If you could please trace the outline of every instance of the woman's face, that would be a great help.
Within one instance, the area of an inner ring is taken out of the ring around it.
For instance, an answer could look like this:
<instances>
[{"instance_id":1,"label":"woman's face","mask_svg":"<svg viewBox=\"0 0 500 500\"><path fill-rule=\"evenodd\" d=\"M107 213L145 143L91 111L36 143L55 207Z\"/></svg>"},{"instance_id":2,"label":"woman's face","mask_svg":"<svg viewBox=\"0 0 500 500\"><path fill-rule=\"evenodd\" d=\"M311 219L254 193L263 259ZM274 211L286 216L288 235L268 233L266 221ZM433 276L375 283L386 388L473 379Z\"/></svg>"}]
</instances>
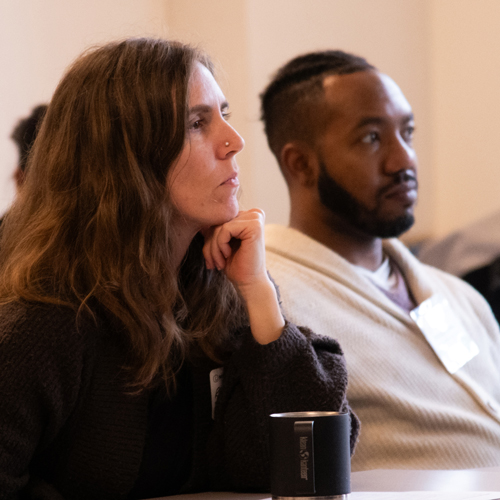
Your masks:
<instances>
[{"instance_id":1,"label":"woman's face","mask_svg":"<svg viewBox=\"0 0 500 500\"><path fill-rule=\"evenodd\" d=\"M209 70L200 63L196 63L189 82L189 105L187 127L184 145L179 157L169 174L167 181L174 207L179 217L179 221L185 229L195 233L203 229L229 221L238 214L239 208L236 195L239 187L238 167L234 156L244 147L244 141L228 122L228 104L221 90Z\"/></svg>"}]
</instances>

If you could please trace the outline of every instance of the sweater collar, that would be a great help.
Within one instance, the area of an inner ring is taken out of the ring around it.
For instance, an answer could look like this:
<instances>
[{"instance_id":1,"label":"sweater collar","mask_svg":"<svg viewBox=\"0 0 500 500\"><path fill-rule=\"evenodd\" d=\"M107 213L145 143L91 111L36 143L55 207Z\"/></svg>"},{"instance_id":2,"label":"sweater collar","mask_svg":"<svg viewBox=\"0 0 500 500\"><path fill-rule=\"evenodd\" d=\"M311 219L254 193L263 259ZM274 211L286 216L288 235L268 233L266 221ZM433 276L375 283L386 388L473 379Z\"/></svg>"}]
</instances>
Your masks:
<instances>
[{"instance_id":1,"label":"sweater collar","mask_svg":"<svg viewBox=\"0 0 500 500\"><path fill-rule=\"evenodd\" d=\"M355 271L352 264L335 252L317 241L294 229L283 226L271 224L266 226L266 251L282 256L332 278L349 288L353 289L360 295L372 302L377 302L380 307L389 310L391 314L399 316L406 321L412 320L389 299L372 283L367 284L368 280ZM395 238L383 240L383 250L393 261L398 266L406 280L414 298L418 305L432 295L432 291L421 275L422 264L414 257L404 244Z\"/></svg>"}]
</instances>

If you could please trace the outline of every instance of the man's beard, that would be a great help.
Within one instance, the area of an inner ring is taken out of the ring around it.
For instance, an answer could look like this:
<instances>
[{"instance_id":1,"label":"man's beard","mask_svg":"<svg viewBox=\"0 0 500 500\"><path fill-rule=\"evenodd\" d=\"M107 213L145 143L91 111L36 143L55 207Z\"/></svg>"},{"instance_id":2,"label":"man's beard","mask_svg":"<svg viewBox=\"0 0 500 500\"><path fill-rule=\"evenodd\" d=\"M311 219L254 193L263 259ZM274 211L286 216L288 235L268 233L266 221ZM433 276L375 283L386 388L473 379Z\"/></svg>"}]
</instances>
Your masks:
<instances>
[{"instance_id":1,"label":"man's beard","mask_svg":"<svg viewBox=\"0 0 500 500\"><path fill-rule=\"evenodd\" d=\"M327 172L325 164L321 161L320 166L320 174L318 180L318 190L321 203L333 213L341 217L353 227L362 232L368 235L381 238L398 237L409 229L414 224L414 215L407 213L392 219L384 219L378 214L379 204L379 199L377 199L377 205L372 211L358 201L332 178ZM396 176L394 183L395 185L405 180L405 174Z\"/></svg>"}]
</instances>

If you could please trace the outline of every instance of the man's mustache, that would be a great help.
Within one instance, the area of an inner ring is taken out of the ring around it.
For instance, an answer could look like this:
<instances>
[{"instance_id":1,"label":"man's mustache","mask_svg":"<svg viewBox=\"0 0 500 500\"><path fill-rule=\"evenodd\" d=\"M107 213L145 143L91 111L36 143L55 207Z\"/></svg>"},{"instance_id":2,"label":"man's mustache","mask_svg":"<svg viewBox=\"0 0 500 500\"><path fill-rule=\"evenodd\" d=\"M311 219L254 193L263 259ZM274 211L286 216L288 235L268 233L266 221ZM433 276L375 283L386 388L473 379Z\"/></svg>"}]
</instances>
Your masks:
<instances>
[{"instance_id":1,"label":"man's mustache","mask_svg":"<svg viewBox=\"0 0 500 500\"><path fill-rule=\"evenodd\" d=\"M392 180L385 186L379 191L379 195L382 195L401 184L408 184L409 189L418 189L418 182L416 174L413 170L407 169L396 172L392 177Z\"/></svg>"},{"instance_id":2,"label":"man's mustache","mask_svg":"<svg viewBox=\"0 0 500 500\"><path fill-rule=\"evenodd\" d=\"M394 184L398 184L404 182L414 181L418 184L417 178L415 172L412 170L408 170L408 169L399 172L395 174L394 179Z\"/></svg>"}]
</instances>

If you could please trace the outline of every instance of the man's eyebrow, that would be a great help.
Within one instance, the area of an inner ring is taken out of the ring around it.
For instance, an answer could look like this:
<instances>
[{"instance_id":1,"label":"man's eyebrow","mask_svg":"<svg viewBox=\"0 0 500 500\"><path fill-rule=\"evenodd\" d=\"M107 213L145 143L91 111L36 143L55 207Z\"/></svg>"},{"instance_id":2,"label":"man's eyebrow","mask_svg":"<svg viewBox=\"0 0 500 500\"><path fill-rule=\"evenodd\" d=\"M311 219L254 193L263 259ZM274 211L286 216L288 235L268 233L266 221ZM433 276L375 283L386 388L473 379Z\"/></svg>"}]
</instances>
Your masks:
<instances>
[{"instance_id":1,"label":"man's eyebrow","mask_svg":"<svg viewBox=\"0 0 500 500\"><path fill-rule=\"evenodd\" d=\"M374 117L366 117L361 119L356 126L356 128L361 128L368 125L378 125L382 124L388 120L386 118L373 116ZM406 124L414 120L414 113L409 113L403 117L402 123Z\"/></svg>"},{"instance_id":2,"label":"man's eyebrow","mask_svg":"<svg viewBox=\"0 0 500 500\"><path fill-rule=\"evenodd\" d=\"M404 122L405 124L409 122L414 121L414 114L412 113L410 113L405 117Z\"/></svg>"}]
</instances>

